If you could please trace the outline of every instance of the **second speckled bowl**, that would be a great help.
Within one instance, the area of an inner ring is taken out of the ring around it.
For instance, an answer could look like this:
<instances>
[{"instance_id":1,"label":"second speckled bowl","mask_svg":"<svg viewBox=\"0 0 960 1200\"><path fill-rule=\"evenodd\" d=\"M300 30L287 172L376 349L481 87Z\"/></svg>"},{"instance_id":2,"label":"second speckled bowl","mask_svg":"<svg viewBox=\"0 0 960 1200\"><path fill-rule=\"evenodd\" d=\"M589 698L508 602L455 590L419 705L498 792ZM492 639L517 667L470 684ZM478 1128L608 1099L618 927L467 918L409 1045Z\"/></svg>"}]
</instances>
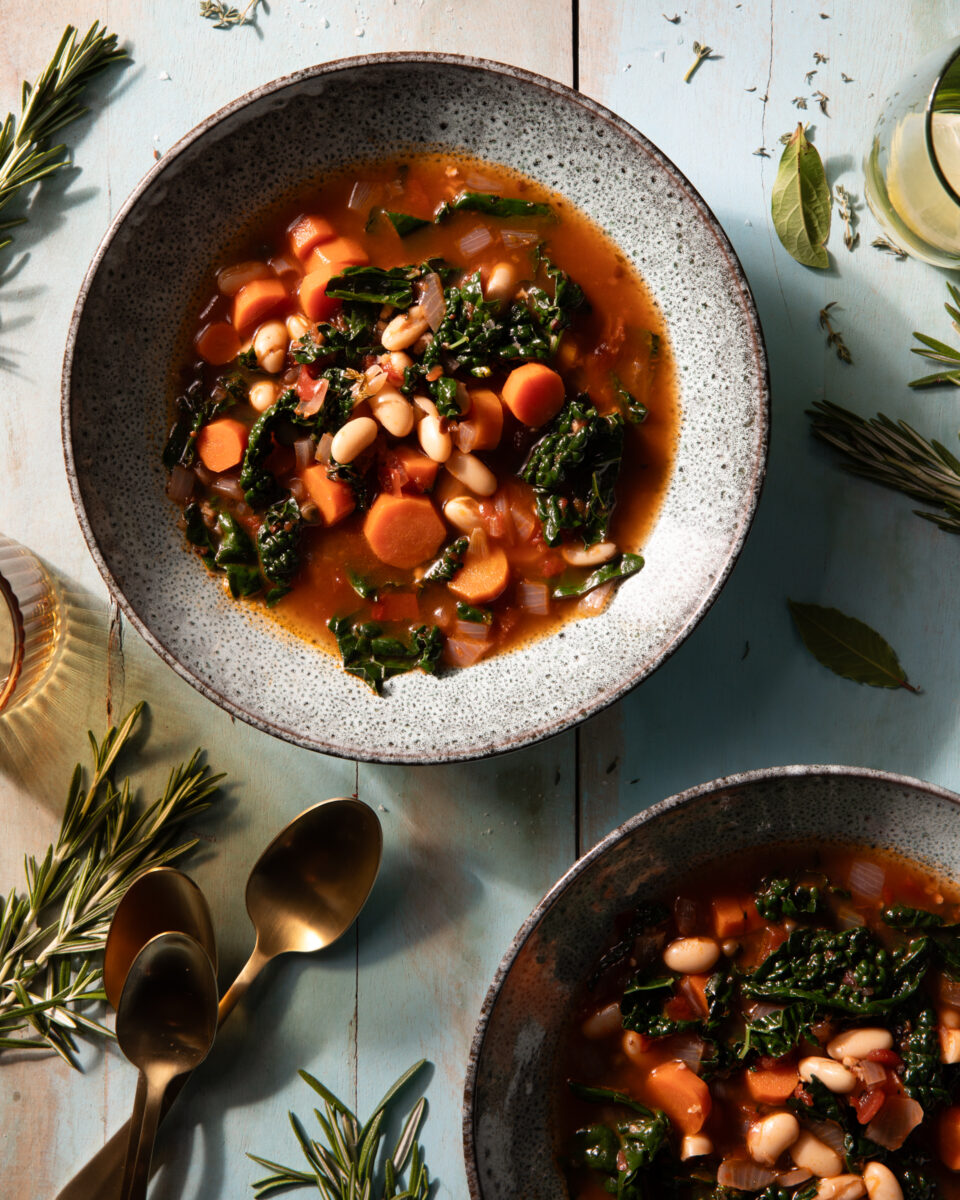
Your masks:
<instances>
[{"instance_id":1,"label":"second speckled bowl","mask_svg":"<svg viewBox=\"0 0 960 1200\"><path fill-rule=\"evenodd\" d=\"M713 602L744 543L766 468L769 381L762 337L751 294L729 241L698 193L660 151L613 113L557 83L499 64L443 55L396 54L332 62L265 85L216 113L166 153L120 210L84 280L68 339L63 374L63 432L68 475L82 528L97 565L130 621L174 669L216 703L259 728L313 749L365 760L425 762L471 758L523 746L564 729L615 700L653 671L678 646ZM160 452L168 421L168 382L183 321L216 264L249 218L323 171L363 157L380 158L413 147L460 149L520 170L569 198L609 233L644 276L666 319L677 366L683 414L672 481L644 550L646 568L624 584L602 616L573 622L546 639L438 678L414 673L394 681L380 700L324 653L211 587L197 558L186 553L165 488Z\"/></svg>"},{"instance_id":2,"label":"second speckled bowl","mask_svg":"<svg viewBox=\"0 0 960 1200\"><path fill-rule=\"evenodd\" d=\"M563 1080L560 1063L578 991L615 933L615 919L644 900L663 898L678 878L748 849L791 842L839 843L878 848L904 857L954 882L960 881L960 797L933 785L889 773L843 766L794 766L754 772L714 781L660 802L626 822L580 859L548 893L521 928L503 960L484 1003L467 1070L463 1132L471 1200L563 1200L569 1195L558 1158L558 1110Z\"/></svg>"}]
</instances>

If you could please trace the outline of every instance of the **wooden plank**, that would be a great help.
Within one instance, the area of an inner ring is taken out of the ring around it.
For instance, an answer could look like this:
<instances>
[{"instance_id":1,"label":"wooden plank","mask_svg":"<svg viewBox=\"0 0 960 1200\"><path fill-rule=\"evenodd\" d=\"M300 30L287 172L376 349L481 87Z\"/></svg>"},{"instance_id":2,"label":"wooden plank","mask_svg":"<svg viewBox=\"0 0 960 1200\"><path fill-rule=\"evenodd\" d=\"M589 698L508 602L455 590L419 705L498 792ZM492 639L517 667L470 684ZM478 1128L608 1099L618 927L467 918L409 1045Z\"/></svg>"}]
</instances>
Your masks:
<instances>
[{"instance_id":1,"label":"wooden plank","mask_svg":"<svg viewBox=\"0 0 960 1200\"><path fill-rule=\"evenodd\" d=\"M580 85L644 131L688 174L722 222L744 264L758 303L772 368L774 429L772 457L760 510L741 561L713 610L673 658L624 702L584 726L580 734L583 849L631 814L669 793L725 773L786 762L851 762L905 771L954 787L960 785L952 718L956 688L956 624L952 616L960 569L950 538L914 518L910 501L841 474L836 460L811 441L804 409L822 395L870 415L881 408L955 447L957 424L953 393L911 393L904 384L918 373L910 349L913 328L948 333L941 279L920 262L899 263L869 247L878 229L868 210L860 209L861 243L852 254L842 247L839 225L829 240L834 269L817 273L798 266L783 252L769 223L769 198L780 150L777 138L802 119L810 122L830 179L862 197L861 161L883 100L910 65L953 35L951 6L942 2L911 9L909 21L899 9L825 4L800 11L781 4L736 6L704 1L677 9L681 22L671 25L651 6L610 6L596 0L581 2ZM790 625L786 597L837 606L868 621L890 638L923 696L861 688L831 675L806 653ZM816 313L831 300L856 365L846 366L825 346ZM682 83L694 38L714 46L719 57L703 64L689 86ZM824 117L811 94L818 88L831 98ZM772 158L752 156L763 145Z\"/></svg>"}]
</instances>

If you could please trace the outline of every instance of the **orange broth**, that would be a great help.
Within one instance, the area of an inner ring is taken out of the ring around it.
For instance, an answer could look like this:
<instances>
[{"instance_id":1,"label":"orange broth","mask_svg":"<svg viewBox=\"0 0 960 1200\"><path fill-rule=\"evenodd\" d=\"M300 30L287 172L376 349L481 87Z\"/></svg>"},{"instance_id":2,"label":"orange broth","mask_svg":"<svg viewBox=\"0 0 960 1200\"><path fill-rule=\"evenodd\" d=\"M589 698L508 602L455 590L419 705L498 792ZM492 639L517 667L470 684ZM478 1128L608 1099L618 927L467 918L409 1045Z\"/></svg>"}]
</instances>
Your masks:
<instances>
[{"instance_id":1,"label":"orange broth","mask_svg":"<svg viewBox=\"0 0 960 1200\"><path fill-rule=\"evenodd\" d=\"M655 519L670 477L679 419L675 369L663 318L642 280L613 243L568 200L507 169L460 157L426 155L352 167L328 178L249 239L245 260L263 263L283 281L288 297L266 318L277 320L302 311L298 299L303 273L320 263L321 243L304 265L291 250L289 230L303 214L323 216L338 236L355 242L374 266L391 269L440 257L464 275L479 271L485 288L497 264L508 264L520 286L536 278L533 250L542 241L549 259L582 288L588 304L575 312L550 365L561 376L567 397L586 391L600 413L619 411L614 376L649 410L641 425L626 421L622 466L607 537L622 552L639 552ZM404 639L418 624L437 625L447 639L443 662L457 667L552 631L564 620L600 612L614 589L611 583L580 598L556 599L550 595L557 582L582 582L591 570L568 565L563 548L546 546L535 514L533 488L516 476L527 455L550 425L529 428L504 405L502 434L498 446L474 454L498 479L494 495L476 496L441 464L435 483L424 493L440 515L446 502L458 495L476 499L482 519L481 553L505 553L510 577L498 595L474 604L488 612L485 630L457 616L458 594L444 583L419 583L425 564L402 569L378 559L365 535L366 512L357 508L329 524L317 518L302 526L300 569L288 593L266 611L305 639L335 650L328 622L337 615L377 621L389 635ZM553 217L494 217L471 211L455 212L443 224L431 224L402 238L377 209L398 211L429 220L439 204L466 190L549 204ZM240 464L218 472L203 472L191 498L212 507L227 508L253 538L262 517L240 498L222 493L239 477ZM419 488L391 472L390 453L401 442L417 447L417 432L397 440L381 429L365 460L378 491L419 495ZM290 435L277 436L267 467L303 503L304 493ZM196 345L211 326L229 336L235 298L214 291L200 313ZM281 374L251 371L247 382L273 378L279 386L296 387L307 370L292 359L297 339L292 339ZM499 395L512 368L500 364L480 380L454 368L453 376L470 390L486 387ZM194 368L209 389L231 366L200 361ZM236 405L228 416L250 427L259 415L247 405ZM377 599L363 599L351 584L351 573L379 591ZM462 419L441 422L457 446ZM240 330L239 343L249 349L254 330ZM361 403L352 415L370 415L372 401ZM450 527L445 544L462 531Z\"/></svg>"}]
</instances>

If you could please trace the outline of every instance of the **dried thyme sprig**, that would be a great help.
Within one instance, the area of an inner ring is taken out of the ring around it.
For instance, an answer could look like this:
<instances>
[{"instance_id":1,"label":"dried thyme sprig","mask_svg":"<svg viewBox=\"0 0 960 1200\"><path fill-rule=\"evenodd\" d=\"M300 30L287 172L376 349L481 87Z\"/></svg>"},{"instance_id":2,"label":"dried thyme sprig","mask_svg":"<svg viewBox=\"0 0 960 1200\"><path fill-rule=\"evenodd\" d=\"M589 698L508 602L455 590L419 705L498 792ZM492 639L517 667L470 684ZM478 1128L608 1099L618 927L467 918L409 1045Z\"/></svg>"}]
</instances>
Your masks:
<instances>
[{"instance_id":1,"label":"dried thyme sprig","mask_svg":"<svg viewBox=\"0 0 960 1200\"><path fill-rule=\"evenodd\" d=\"M905 261L908 255L901 248L884 236L878 236L872 240L871 246L893 256L899 261Z\"/></svg>"},{"instance_id":2,"label":"dried thyme sprig","mask_svg":"<svg viewBox=\"0 0 960 1200\"><path fill-rule=\"evenodd\" d=\"M426 1200L430 1192L430 1180L416 1139L426 1106L426 1100L421 1098L408 1116L392 1154L385 1156L379 1170L377 1162L386 1110L396 1096L423 1066L426 1060L420 1060L393 1084L362 1128L356 1116L328 1089L306 1071L300 1070L299 1075L324 1101L325 1115L314 1109L328 1145L311 1139L297 1116L291 1112L289 1118L309 1169L302 1171L248 1153L249 1158L273 1173L251 1185L258 1200L290 1188L314 1186L326 1200L372 1200L374 1179L381 1174L383 1178L382 1200ZM400 1179L409 1159L406 1185Z\"/></svg>"},{"instance_id":3,"label":"dried thyme sprig","mask_svg":"<svg viewBox=\"0 0 960 1200\"><path fill-rule=\"evenodd\" d=\"M913 498L940 508L943 512L914 511L947 532L960 533L960 461L939 442L926 440L904 421L895 422L881 413L868 420L830 401L817 401L809 412L814 435L844 454L848 460L844 465L851 473L905 493Z\"/></svg>"},{"instance_id":4,"label":"dried thyme sprig","mask_svg":"<svg viewBox=\"0 0 960 1200\"><path fill-rule=\"evenodd\" d=\"M819 311L819 326L827 332L827 345L835 349L837 356L841 361L852 365L853 360L849 350L844 341L841 333L833 327L830 317L830 311L837 303L832 301Z\"/></svg>"},{"instance_id":5,"label":"dried thyme sprig","mask_svg":"<svg viewBox=\"0 0 960 1200\"><path fill-rule=\"evenodd\" d=\"M960 350L957 349L929 336L915 331L913 337L922 344L921 347L912 347L910 352L944 365L947 369L910 381L908 385L912 388L919 388L948 382L960 386ZM960 334L960 292L957 288L948 282L947 287L950 296L954 303L945 302L944 307L950 317L955 330Z\"/></svg>"},{"instance_id":6,"label":"dried thyme sprig","mask_svg":"<svg viewBox=\"0 0 960 1200\"><path fill-rule=\"evenodd\" d=\"M49 64L33 85L25 80L22 85L20 118L9 112L0 128L0 210L21 191L68 164L65 144L48 145L55 134L88 111L78 100L86 85L109 64L128 57L117 45L117 35L107 33L96 21L78 44L76 27L67 26ZM27 220L22 217L0 223L0 251L13 240L4 233Z\"/></svg>"},{"instance_id":7,"label":"dried thyme sprig","mask_svg":"<svg viewBox=\"0 0 960 1200\"><path fill-rule=\"evenodd\" d=\"M702 44L698 41L693 41L693 50L696 57L694 61L688 69L683 78L684 83L689 83L701 64L703 62L710 58L713 52L711 47Z\"/></svg>"},{"instance_id":8,"label":"dried thyme sprig","mask_svg":"<svg viewBox=\"0 0 960 1200\"><path fill-rule=\"evenodd\" d=\"M220 0L200 0L200 17L213 21L216 28L229 28L252 23L260 0L250 0L242 10L227 5Z\"/></svg>"},{"instance_id":9,"label":"dried thyme sprig","mask_svg":"<svg viewBox=\"0 0 960 1200\"><path fill-rule=\"evenodd\" d=\"M81 765L75 767L58 838L40 862L31 857L25 861L26 889L22 894L12 890L0 902L0 1049L53 1049L75 1067L76 1033L111 1036L110 1031L80 1010L103 998L101 957L112 913L131 881L143 871L179 859L196 844L196 838L183 838L182 826L208 807L221 776L212 774L200 762L200 750L171 772L163 795L143 810L136 804L129 778L116 787L110 775L119 754L130 739L144 707L142 702L115 728L109 729L100 745L89 733L94 769L86 786Z\"/></svg>"},{"instance_id":10,"label":"dried thyme sprig","mask_svg":"<svg viewBox=\"0 0 960 1200\"><path fill-rule=\"evenodd\" d=\"M856 197L847 191L841 184L837 184L834 189L838 207L838 214L843 222L844 230L843 240L845 247L852 252L859 241L859 234L856 230L857 216L855 207L856 203Z\"/></svg>"}]
</instances>

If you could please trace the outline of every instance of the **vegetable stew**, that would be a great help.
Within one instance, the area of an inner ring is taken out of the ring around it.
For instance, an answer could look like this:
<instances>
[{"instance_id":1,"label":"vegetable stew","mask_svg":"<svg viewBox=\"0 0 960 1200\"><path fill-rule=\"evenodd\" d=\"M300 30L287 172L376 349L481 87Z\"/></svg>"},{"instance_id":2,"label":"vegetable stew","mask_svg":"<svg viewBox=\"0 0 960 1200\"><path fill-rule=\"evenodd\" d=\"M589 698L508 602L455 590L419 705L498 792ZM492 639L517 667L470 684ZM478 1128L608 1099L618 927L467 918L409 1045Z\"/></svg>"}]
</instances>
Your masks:
<instances>
[{"instance_id":1,"label":"vegetable stew","mask_svg":"<svg viewBox=\"0 0 960 1200\"><path fill-rule=\"evenodd\" d=\"M389 677L413 668L464 667L573 618L599 614L618 584L644 566L639 552L667 484L678 418L673 364L661 317L638 276L608 239L566 200L505 169L470 160L423 156L365 165L332 177L280 221L260 228L245 259L222 268L193 336L194 351L164 453L171 497L181 508L184 537L236 600L255 599L303 636L338 649L345 668L378 691Z\"/></svg>"},{"instance_id":2,"label":"vegetable stew","mask_svg":"<svg viewBox=\"0 0 960 1200\"><path fill-rule=\"evenodd\" d=\"M756 1197L760 1200L920 1200L960 1197L960 906L937 880L898 860L855 849L786 847L751 856L681 885L666 903L646 903L624 919L619 939L602 958L584 993L567 1046L562 1106L563 1154L574 1200L593 1200L611 1194L626 1200Z\"/></svg>"}]
</instances>

